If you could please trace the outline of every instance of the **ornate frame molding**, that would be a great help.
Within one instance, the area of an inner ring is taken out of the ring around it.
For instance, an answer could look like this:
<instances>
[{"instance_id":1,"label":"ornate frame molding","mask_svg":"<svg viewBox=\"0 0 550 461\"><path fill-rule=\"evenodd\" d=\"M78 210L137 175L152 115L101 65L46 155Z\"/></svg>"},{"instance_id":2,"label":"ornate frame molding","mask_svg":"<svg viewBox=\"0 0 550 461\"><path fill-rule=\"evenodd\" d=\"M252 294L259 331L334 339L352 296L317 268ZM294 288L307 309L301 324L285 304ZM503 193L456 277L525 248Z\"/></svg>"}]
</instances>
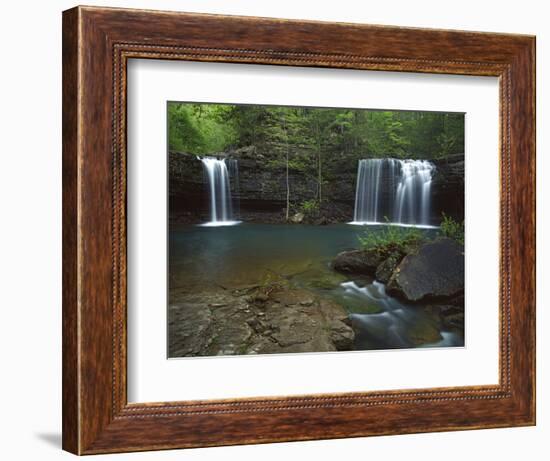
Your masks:
<instances>
[{"instance_id":1,"label":"ornate frame molding","mask_svg":"<svg viewBox=\"0 0 550 461\"><path fill-rule=\"evenodd\" d=\"M64 236L63 259L63 447L78 454L233 444L526 425L534 424L535 353L534 294L535 223L534 38L525 36L294 21L101 8L79 7L63 13L63 226ZM205 61L495 76L500 79L500 155L501 195L500 320L499 385L420 390L141 404L127 404L126 391L126 65L129 58ZM310 36L323 38L312 43Z\"/></svg>"}]
</instances>

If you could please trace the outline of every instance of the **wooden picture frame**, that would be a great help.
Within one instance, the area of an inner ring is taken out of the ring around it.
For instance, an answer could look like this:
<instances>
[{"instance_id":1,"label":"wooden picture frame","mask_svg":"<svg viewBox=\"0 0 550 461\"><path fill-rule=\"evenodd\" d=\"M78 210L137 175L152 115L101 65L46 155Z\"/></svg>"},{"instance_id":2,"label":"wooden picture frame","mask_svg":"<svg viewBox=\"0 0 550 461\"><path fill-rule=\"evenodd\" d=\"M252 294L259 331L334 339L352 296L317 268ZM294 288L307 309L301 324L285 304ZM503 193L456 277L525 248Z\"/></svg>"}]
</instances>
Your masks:
<instances>
[{"instance_id":1,"label":"wooden picture frame","mask_svg":"<svg viewBox=\"0 0 550 461\"><path fill-rule=\"evenodd\" d=\"M63 13L63 449L76 454L85 454L348 437L535 425L535 38L530 36L286 20L88 7L76 7ZM133 58L226 62L469 75L497 76L500 83L500 330L498 385L286 397L128 404L126 394L126 62Z\"/></svg>"}]
</instances>

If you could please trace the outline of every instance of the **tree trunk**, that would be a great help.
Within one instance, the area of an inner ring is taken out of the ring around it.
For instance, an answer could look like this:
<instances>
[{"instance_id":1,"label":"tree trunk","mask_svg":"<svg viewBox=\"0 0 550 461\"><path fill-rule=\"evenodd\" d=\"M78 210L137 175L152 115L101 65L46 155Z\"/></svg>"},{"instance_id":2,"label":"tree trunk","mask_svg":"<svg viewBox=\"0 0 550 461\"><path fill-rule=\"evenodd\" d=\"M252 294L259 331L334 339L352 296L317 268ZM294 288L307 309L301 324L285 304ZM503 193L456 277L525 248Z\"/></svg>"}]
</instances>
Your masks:
<instances>
[{"instance_id":1,"label":"tree trunk","mask_svg":"<svg viewBox=\"0 0 550 461\"><path fill-rule=\"evenodd\" d=\"M283 113L283 130L285 138L286 152L286 220L288 223L289 219L290 196L289 179L289 157L288 136L286 126L286 119Z\"/></svg>"},{"instance_id":2,"label":"tree trunk","mask_svg":"<svg viewBox=\"0 0 550 461\"><path fill-rule=\"evenodd\" d=\"M321 149L321 138L320 127L318 123L317 126L317 151L318 173L318 179L317 177L318 185L318 196L319 206L320 206L322 199L322 172Z\"/></svg>"},{"instance_id":3,"label":"tree trunk","mask_svg":"<svg viewBox=\"0 0 550 461\"><path fill-rule=\"evenodd\" d=\"M288 223L289 219L289 213L290 199L289 178L289 158L288 147L286 150L286 220Z\"/></svg>"}]
</instances>

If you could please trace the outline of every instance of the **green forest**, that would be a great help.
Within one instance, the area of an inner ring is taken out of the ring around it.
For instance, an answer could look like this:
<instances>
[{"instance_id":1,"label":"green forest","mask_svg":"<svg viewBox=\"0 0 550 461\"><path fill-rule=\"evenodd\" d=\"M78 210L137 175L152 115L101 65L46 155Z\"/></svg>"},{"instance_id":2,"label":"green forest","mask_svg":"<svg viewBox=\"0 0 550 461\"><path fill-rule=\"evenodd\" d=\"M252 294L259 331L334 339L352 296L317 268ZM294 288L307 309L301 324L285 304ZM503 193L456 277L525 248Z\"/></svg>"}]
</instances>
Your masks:
<instances>
[{"instance_id":1,"label":"green forest","mask_svg":"<svg viewBox=\"0 0 550 461\"><path fill-rule=\"evenodd\" d=\"M253 145L260 152L273 154L269 161L279 163L291 152L291 161L297 169L320 159L328 153L336 153L345 158L374 158L383 157L433 159L464 152L464 114L458 113L325 108L183 103L169 102L168 109L169 150L201 155L221 152Z\"/></svg>"}]
</instances>

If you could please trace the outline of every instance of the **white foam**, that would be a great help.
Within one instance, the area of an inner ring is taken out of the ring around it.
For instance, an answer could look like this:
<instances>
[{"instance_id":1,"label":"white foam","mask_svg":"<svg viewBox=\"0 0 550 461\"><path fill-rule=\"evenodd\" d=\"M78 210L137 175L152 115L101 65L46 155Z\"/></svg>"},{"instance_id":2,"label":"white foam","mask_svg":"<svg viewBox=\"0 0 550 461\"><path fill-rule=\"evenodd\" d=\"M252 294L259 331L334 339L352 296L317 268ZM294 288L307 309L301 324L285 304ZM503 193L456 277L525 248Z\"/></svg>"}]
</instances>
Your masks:
<instances>
[{"instance_id":1,"label":"white foam","mask_svg":"<svg viewBox=\"0 0 550 461\"><path fill-rule=\"evenodd\" d=\"M350 225L365 226L371 226L375 225L380 226L393 226L410 228L433 229L439 229L439 226L426 225L416 224L412 224L380 222L360 221L354 221L346 223Z\"/></svg>"},{"instance_id":2,"label":"white foam","mask_svg":"<svg viewBox=\"0 0 550 461\"><path fill-rule=\"evenodd\" d=\"M243 222L241 221L210 221L208 222L197 225L200 227L212 227L231 226L237 225Z\"/></svg>"}]
</instances>

